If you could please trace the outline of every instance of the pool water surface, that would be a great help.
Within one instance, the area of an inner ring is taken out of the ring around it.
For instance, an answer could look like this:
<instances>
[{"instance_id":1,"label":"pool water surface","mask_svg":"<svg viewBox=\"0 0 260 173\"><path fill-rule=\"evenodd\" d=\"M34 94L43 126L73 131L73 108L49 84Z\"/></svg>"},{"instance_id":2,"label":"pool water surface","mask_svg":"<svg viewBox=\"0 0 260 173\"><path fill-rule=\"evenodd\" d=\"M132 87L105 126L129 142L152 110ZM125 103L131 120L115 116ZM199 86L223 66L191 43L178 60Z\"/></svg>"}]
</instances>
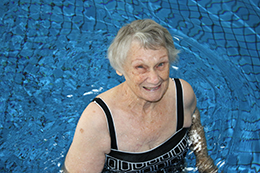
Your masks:
<instances>
[{"instance_id":1,"label":"pool water surface","mask_svg":"<svg viewBox=\"0 0 260 173\"><path fill-rule=\"evenodd\" d=\"M125 0L97 0L1 0L0 5L0 92L0 172L58 172L62 164L73 137L77 122L82 112L89 102L97 95L121 83L125 80L116 74L106 58L106 50L119 29L125 24L137 19L151 18L168 29L172 35L177 49L181 50L178 63L172 64L170 76L184 79L192 85L196 95L207 140L208 150L219 170L225 172L260 172L260 166L260 58L260 0L254 0L177 0L173 1L165 0L139 0L135 1ZM197 172L194 153L189 152L187 156L187 172Z\"/></svg>"}]
</instances>

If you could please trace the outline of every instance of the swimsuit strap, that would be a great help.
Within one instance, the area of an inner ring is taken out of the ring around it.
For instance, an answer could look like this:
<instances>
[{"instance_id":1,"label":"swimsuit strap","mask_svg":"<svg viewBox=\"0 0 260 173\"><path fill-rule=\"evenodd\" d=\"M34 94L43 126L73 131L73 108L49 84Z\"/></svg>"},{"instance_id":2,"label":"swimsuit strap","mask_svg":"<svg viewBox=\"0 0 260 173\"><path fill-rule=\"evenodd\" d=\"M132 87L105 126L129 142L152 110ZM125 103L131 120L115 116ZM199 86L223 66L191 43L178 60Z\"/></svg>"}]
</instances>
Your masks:
<instances>
[{"instance_id":1,"label":"swimsuit strap","mask_svg":"<svg viewBox=\"0 0 260 173\"><path fill-rule=\"evenodd\" d=\"M118 147L117 146L115 129L111 113L108 107L104 101L100 98L94 98L93 101L97 103L103 110L106 116L109 128L110 135L111 141L111 147L112 149L116 149L116 151Z\"/></svg>"},{"instance_id":2,"label":"swimsuit strap","mask_svg":"<svg viewBox=\"0 0 260 173\"><path fill-rule=\"evenodd\" d=\"M183 126L184 116L183 101L183 97L182 86L180 80L178 78L174 78L175 84L176 84L177 100L177 131L181 129Z\"/></svg>"}]
</instances>

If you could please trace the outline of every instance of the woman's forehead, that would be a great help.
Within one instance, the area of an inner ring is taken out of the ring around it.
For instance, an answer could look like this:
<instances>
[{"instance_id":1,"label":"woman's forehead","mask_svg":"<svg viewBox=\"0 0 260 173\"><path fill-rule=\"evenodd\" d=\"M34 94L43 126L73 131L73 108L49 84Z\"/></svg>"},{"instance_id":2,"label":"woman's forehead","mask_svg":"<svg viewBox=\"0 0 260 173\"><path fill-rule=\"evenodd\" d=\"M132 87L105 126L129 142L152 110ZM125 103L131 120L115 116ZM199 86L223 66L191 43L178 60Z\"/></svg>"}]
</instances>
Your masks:
<instances>
[{"instance_id":1,"label":"woman's forehead","mask_svg":"<svg viewBox=\"0 0 260 173\"><path fill-rule=\"evenodd\" d=\"M129 55L141 55L142 57L143 53L145 55L156 54L160 55L161 54L167 54L168 51L167 50L165 47L158 47L154 49L151 49L143 47L140 43L135 41L136 42L132 42L129 49L128 54Z\"/></svg>"}]
</instances>

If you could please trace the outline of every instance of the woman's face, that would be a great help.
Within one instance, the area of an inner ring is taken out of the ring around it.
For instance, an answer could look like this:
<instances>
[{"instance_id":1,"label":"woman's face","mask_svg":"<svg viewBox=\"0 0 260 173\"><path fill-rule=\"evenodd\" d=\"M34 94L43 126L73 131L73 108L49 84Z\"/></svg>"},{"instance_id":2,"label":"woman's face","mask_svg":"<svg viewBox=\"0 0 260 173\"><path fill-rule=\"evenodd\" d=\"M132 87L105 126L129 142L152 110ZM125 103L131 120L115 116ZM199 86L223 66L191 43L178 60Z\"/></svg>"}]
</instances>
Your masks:
<instances>
[{"instance_id":1,"label":"woman's face","mask_svg":"<svg viewBox=\"0 0 260 173\"><path fill-rule=\"evenodd\" d=\"M137 41L133 41L128 52L126 61L124 65L124 75L128 86L138 98L151 102L156 102L160 100L168 89L169 79L169 61L167 49L163 47L161 47L155 50L142 48Z\"/></svg>"}]
</instances>

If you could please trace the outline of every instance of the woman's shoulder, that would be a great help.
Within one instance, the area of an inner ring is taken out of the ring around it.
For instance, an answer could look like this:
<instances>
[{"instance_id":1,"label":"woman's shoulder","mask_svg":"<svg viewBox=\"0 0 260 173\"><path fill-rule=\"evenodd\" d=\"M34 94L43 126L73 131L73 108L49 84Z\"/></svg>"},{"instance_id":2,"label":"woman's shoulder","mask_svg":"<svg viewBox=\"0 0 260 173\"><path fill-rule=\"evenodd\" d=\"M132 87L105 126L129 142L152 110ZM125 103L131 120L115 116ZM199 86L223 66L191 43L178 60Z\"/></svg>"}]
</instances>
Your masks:
<instances>
[{"instance_id":1,"label":"woman's shoulder","mask_svg":"<svg viewBox=\"0 0 260 173\"><path fill-rule=\"evenodd\" d=\"M184 109L192 114L196 107L197 102L196 101L196 97L193 89L191 85L186 81L182 79L179 79L181 83L183 92L183 99Z\"/></svg>"},{"instance_id":2,"label":"woman's shoulder","mask_svg":"<svg viewBox=\"0 0 260 173\"><path fill-rule=\"evenodd\" d=\"M178 81L180 81L183 92L183 94L184 98L191 97L191 98L195 97L195 96L192 86L186 81L184 79L176 78L180 80ZM174 77L173 80L175 80Z\"/></svg>"},{"instance_id":3,"label":"woman's shoulder","mask_svg":"<svg viewBox=\"0 0 260 173\"><path fill-rule=\"evenodd\" d=\"M182 86L184 92L186 92L186 95L189 96L194 96L194 91L192 87L186 80L182 79L180 79Z\"/></svg>"},{"instance_id":4,"label":"woman's shoulder","mask_svg":"<svg viewBox=\"0 0 260 173\"><path fill-rule=\"evenodd\" d=\"M106 124L106 118L103 111L100 107L99 105L92 101L92 102L89 103L83 112L79 120L79 125L86 126L86 124L90 124L89 125L88 127L92 128L97 129L103 128ZM106 128L102 129L105 130L106 130Z\"/></svg>"},{"instance_id":5,"label":"woman's shoulder","mask_svg":"<svg viewBox=\"0 0 260 173\"><path fill-rule=\"evenodd\" d=\"M84 123L81 124L83 124L87 122L92 122L91 126L96 129L105 130L105 131L107 130L106 125L107 127L107 120L106 115L104 111L102 105L101 107L100 102L97 101L96 102L94 98L87 106L83 112L81 116L80 121ZM110 109L111 104L111 100L113 100L113 96L115 92L116 87L114 87L96 96L96 98L100 98L109 108Z\"/></svg>"}]
</instances>

